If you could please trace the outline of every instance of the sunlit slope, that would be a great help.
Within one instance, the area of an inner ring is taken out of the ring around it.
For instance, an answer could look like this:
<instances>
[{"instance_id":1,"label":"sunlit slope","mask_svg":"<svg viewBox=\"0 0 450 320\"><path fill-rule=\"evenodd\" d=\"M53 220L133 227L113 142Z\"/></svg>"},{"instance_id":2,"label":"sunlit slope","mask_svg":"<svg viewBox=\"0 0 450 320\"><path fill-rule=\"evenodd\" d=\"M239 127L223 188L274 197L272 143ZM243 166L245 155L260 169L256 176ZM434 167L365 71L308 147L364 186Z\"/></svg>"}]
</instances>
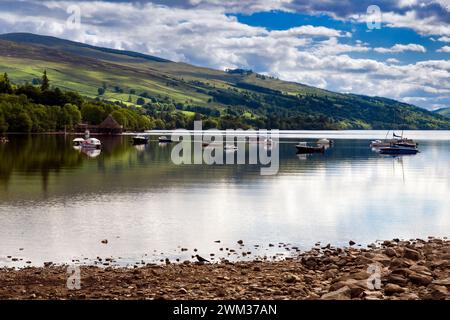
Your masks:
<instances>
[{"instance_id":1,"label":"sunlit slope","mask_svg":"<svg viewBox=\"0 0 450 320\"><path fill-rule=\"evenodd\" d=\"M448 117L450 117L450 107L446 108L443 108L436 110L435 109L435 113Z\"/></svg>"}]
</instances>

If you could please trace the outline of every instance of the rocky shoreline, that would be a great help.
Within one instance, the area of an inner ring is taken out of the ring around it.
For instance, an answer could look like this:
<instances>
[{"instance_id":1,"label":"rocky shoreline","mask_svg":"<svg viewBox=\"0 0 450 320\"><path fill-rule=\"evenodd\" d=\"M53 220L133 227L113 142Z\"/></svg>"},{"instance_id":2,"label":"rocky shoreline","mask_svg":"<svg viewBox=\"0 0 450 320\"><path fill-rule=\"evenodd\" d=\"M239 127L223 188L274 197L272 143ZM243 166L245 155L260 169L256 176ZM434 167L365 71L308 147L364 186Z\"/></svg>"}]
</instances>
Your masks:
<instances>
[{"instance_id":1,"label":"rocky shoreline","mask_svg":"<svg viewBox=\"0 0 450 320\"><path fill-rule=\"evenodd\" d=\"M66 266L29 267L21 269L6 268L0 269L0 299L194 299L265 299L270 300L292 299L296 300L309 299L330 299L334 300L363 299L373 300L384 299L404 300L429 299L450 299L450 241L445 238L430 238L426 240L419 239L407 241L397 239L370 245L366 248L334 248L329 245L323 247L317 246L306 252L299 253L296 257L278 261L255 260L250 262L192 263L187 261L183 263L162 265L150 265L132 268L121 268L86 266L80 268L80 289L70 290L66 287L69 275Z\"/></svg>"}]
</instances>

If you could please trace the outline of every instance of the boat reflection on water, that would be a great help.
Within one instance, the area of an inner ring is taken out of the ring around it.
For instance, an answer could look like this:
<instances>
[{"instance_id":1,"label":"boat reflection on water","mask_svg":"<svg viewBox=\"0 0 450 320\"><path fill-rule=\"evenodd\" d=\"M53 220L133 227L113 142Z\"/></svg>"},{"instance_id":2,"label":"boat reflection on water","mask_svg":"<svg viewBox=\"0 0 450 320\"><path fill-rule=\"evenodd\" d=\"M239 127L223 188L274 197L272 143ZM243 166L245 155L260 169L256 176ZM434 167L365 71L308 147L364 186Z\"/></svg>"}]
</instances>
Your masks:
<instances>
[{"instance_id":1,"label":"boat reflection on water","mask_svg":"<svg viewBox=\"0 0 450 320\"><path fill-rule=\"evenodd\" d=\"M81 151L82 153L86 155L90 158L95 158L99 156L101 154L101 150L99 149L87 149L83 148Z\"/></svg>"},{"instance_id":2,"label":"boat reflection on water","mask_svg":"<svg viewBox=\"0 0 450 320\"><path fill-rule=\"evenodd\" d=\"M101 153L101 149L94 149L84 148L81 146L73 146L73 149L89 157L90 158L94 158L98 157Z\"/></svg>"},{"instance_id":3,"label":"boat reflection on water","mask_svg":"<svg viewBox=\"0 0 450 320\"><path fill-rule=\"evenodd\" d=\"M146 147L146 144L136 144L135 146L134 144L134 149L140 152L141 152L145 151Z\"/></svg>"}]
</instances>

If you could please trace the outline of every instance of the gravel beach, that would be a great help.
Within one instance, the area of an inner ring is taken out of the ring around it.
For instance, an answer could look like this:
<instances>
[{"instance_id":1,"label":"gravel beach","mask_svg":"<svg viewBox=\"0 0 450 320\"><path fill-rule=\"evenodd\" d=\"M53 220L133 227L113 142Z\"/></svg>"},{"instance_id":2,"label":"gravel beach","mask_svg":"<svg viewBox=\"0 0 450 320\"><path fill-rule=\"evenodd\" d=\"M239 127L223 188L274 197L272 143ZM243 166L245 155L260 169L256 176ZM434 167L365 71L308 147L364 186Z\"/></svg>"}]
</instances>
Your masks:
<instances>
[{"instance_id":1,"label":"gravel beach","mask_svg":"<svg viewBox=\"0 0 450 320\"><path fill-rule=\"evenodd\" d=\"M328 245L321 247L317 246L306 252L299 252L297 256L280 261L267 261L257 260L246 262L197 263L189 262L161 265L149 265L131 268L122 268L87 266L80 266L80 289L68 290L67 285L69 274L66 266L27 267L22 269L4 268L0 269L0 299L194 299L266 299L270 300L287 299L330 299L334 300L365 299L375 300L380 299L450 299L450 240L430 237L426 240L419 239L406 241L396 239L371 245L366 248L355 248L350 245L345 248L334 248Z\"/></svg>"}]
</instances>

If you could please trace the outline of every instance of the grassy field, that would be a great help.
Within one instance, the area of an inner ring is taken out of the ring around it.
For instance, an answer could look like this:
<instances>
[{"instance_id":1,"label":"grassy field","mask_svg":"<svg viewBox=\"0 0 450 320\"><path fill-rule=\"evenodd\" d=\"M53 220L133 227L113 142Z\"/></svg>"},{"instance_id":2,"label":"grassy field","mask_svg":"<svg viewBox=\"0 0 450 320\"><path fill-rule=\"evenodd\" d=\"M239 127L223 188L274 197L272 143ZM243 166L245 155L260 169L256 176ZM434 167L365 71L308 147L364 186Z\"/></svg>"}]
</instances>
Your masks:
<instances>
[{"instance_id":1,"label":"grassy field","mask_svg":"<svg viewBox=\"0 0 450 320\"><path fill-rule=\"evenodd\" d=\"M211 96L200 91L206 87L227 90L239 82L247 83L280 91L291 94L302 94L333 95L333 93L311 87L289 82L282 81L267 77L263 80L254 74L244 76L237 74L228 74L222 71L193 66L188 64L131 57L123 54L100 52L93 48L87 48L71 42L57 39L50 41L45 37L41 42L46 46L36 46L37 39L33 39L32 45L28 39L20 39L16 42L2 41L0 36L1 45L0 52L0 70L8 73L13 81L19 83L31 82L32 78L39 78L45 69L54 85L65 89L77 91L89 97L96 97L98 88L106 84L108 88L121 87L127 94L131 88L138 94L146 92L153 96L168 97L177 102L191 102L197 105L206 105ZM106 99L128 101L129 97L110 93L105 95ZM132 96L132 101L136 100L138 95Z\"/></svg>"}]
</instances>

